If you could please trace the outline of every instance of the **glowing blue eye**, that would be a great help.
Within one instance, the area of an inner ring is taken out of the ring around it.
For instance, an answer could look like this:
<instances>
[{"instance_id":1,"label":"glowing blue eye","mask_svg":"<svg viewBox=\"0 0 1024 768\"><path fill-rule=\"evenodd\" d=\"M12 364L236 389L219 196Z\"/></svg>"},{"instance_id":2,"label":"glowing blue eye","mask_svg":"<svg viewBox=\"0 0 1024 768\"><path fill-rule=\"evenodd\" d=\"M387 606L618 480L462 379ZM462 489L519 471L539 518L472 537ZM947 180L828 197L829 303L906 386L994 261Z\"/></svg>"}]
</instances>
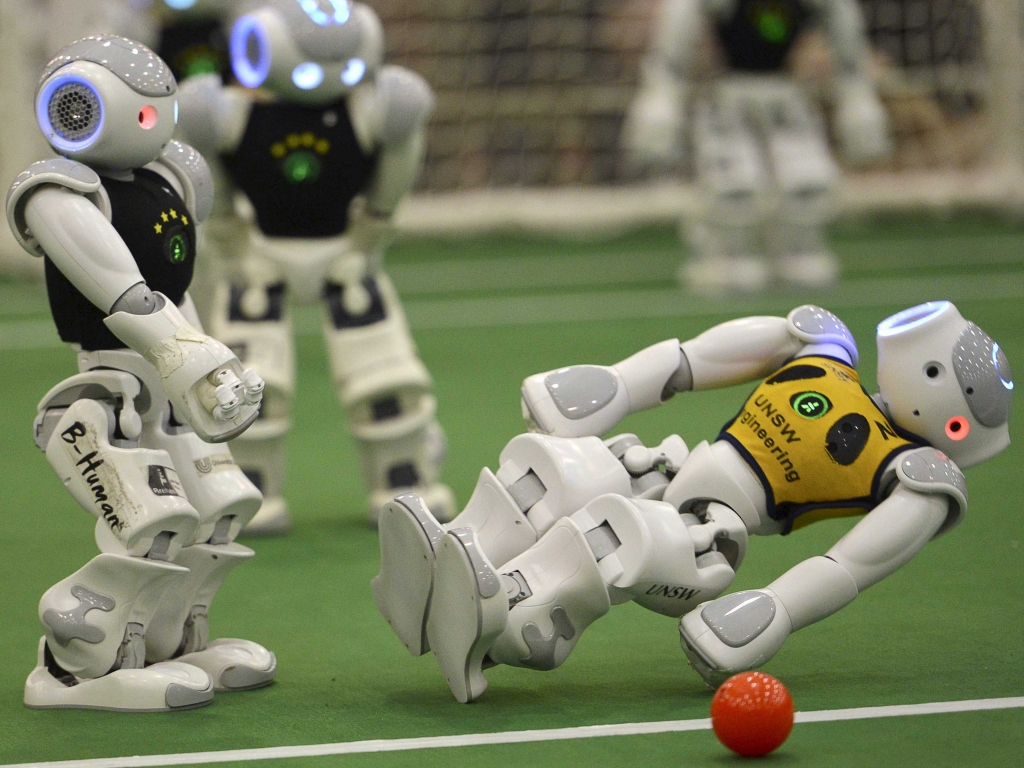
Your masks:
<instances>
[{"instance_id":1,"label":"glowing blue eye","mask_svg":"<svg viewBox=\"0 0 1024 768\"><path fill-rule=\"evenodd\" d=\"M271 63L271 50L266 31L260 21L252 15L244 15L236 22L232 30L229 46L233 72L240 83L247 88L256 88L263 84L269 74Z\"/></svg>"},{"instance_id":2,"label":"glowing blue eye","mask_svg":"<svg viewBox=\"0 0 1024 768\"><path fill-rule=\"evenodd\" d=\"M1005 389L1012 391L1014 388L1014 384L1012 380L1004 379L1002 373L1002 367L1000 364L999 357L1000 347L998 343L994 343L992 353L992 362L996 370L1000 380Z\"/></svg>"},{"instance_id":3,"label":"glowing blue eye","mask_svg":"<svg viewBox=\"0 0 1024 768\"><path fill-rule=\"evenodd\" d=\"M332 22L342 25L348 21L351 14L348 0L329 0L334 11L333 16L322 9L318 0L298 0L300 6L310 19L319 26L329 26Z\"/></svg>"},{"instance_id":4,"label":"glowing blue eye","mask_svg":"<svg viewBox=\"0 0 1024 768\"><path fill-rule=\"evenodd\" d=\"M893 336L920 326L936 317L950 306L949 301L938 301L925 303L899 312L882 321L877 327L877 335L884 337Z\"/></svg>"},{"instance_id":5,"label":"glowing blue eye","mask_svg":"<svg viewBox=\"0 0 1024 768\"><path fill-rule=\"evenodd\" d=\"M164 0L164 3L169 7L175 10L187 10L196 4L197 0Z\"/></svg>"},{"instance_id":6,"label":"glowing blue eye","mask_svg":"<svg viewBox=\"0 0 1024 768\"><path fill-rule=\"evenodd\" d=\"M345 69L341 74L341 79L344 84L348 86L354 86L360 82L366 71L366 63L359 58L350 59Z\"/></svg>"},{"instance_id":7,"label":"glowing blue eye","mask_svg":"<svg viewBox=\"0 0 1024 768\"><path fill-rule=\"evenodd\" d=\"M323 82L324 76L323 69L315 63L311 62L305 62L295 67L292 73L292 82L299 88L303 90L310 90L316 88Z\"/></svg>"},{"instance_id":8,"label":"glowing blue eye","mask_svg":"<svg viewBox=\"0 0 1024 768\"><path fill-rule=\"evenodd\" d=\"M177 125L179 117L179 105L176 99L174 105L174 124Z\"/></svg>"}]
</instances>

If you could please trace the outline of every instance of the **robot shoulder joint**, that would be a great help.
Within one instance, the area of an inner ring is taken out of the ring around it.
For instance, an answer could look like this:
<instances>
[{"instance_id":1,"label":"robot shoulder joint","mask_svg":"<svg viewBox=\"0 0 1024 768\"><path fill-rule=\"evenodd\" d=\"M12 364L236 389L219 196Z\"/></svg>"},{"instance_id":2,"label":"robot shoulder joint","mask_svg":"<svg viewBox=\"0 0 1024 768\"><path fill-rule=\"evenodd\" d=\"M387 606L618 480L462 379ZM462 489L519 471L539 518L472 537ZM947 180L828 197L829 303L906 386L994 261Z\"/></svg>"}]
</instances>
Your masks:
<instances>
[{"instance_id":1,"label":"robot shoulder joint","mask_svg":"<svg viewBox=\"0 0 1024 768\"><path fill-rule=\"evenodd\" d=\"M968 494L966 482L963 474L953 461L940 451L932 447L924 447L901 454L896 465L896 472L899 482L910 489L923 494L939 494L948 496L952 503L949 517L939 532L941 534L956 525L966 513L968 504Z\"/></svg>"},{"instance_id":2,"label":"robot shoulder joint","mask_svg":"<svg viewBox=\"0 0 1024 768\"><path fill-rule=\"evenodd\" d=\"M803 305L792 310L787 317L788 328L791 335L799 340L808 344L835 344L846 350L850 355L853 365L856 366L858 361L858 351L855 339L843 321L830 311L814 305Z\"/></svg>"},{"instance_id":3,"label":"robot shoulder joint","mask_svg":"<svg viewBox=\"0 0 1024 768\"><path fill-rule=\"evenodd\" d=\"M377 90L380 101L382 118L381 129L381 138L384 144L398 144L404 142L423 124L435 105L435 99L432 89L420 75L398 66L389 65L382 68L377 77Z\"/></svg>"},{"instance_id":4,"label":"robot shoulder joint","mask_svg":"<svg viewBox=\"0 0 1024 768\"><path fill-rule=\"evenodd\" d=\"M214 184L212 174L206 161L197 150L186 144L173 140L164 147L157 162L170 171L183 187L186 204L200 223L208 217L212 209L214 198Z\"/></svg>"},{"instance_id":5,"label":"robot shoulder joint","mask_svg":"<svg viewBox=\"0 0 1024 768\"><path fill-rule=\"evenodd\" d=\"M28 229L24 213L24 208L33 191L43 185L53 185L69 189L90 199L109 220L111 216L109 202L98 174L87 166L67 158L59 157L34 163L17 176L8 192L6 200L6 210L11 229L20 245L29 253L36 256L44 256L43 251Z\"/></svg>"}]
</instances>

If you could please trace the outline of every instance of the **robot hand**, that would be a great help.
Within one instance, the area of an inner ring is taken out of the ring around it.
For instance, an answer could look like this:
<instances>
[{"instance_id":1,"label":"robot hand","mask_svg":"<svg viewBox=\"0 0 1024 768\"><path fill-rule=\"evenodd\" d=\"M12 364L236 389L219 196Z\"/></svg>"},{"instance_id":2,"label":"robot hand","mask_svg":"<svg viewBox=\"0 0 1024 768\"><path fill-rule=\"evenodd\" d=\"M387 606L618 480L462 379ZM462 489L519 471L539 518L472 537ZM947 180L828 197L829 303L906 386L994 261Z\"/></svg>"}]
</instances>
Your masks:
<instances>
[{"instance_id":1,"label":"robot hand","mask_svg":"<svg viewBox=\"0 0 1024 768\"><path fill-rule=\"evenodd\" d=\"M627 449L622 460L628 472L634 476L642 474L659 467L664 467L666 471L673 473L678 472L683 462L689 454L689 450L682 438L677 435L670 435L657 446L649 448L642 445L634 445Z\"/></svg>"},{"instance_id":2,"label":"robot hand","mask_svg":"<svg viewBox=\"0 0 1024 768\"><path fill-rule=\"evenodd\" d=\"M623 144L629 160L639 168L670 168L683 161L683 146L684 112L681 99L668 88L646 87L635 99L628 110L623 128Z\"/></svg>"},{"instance_id":3,"label":"robot hand","mask_svg":"<svg viewBox=\"0 0 1024 768\"><path fill-rule=\"evenodd\" d=\"M144 357L156 368L165 392L175 409L175 414L186 421L205 442L224 442L240 434L257 418L264 388L263 379L253 369L243 369L235 354L222 343L202 333L189 324L176 306L160 293L154 292L164 305L149 315L137 315L126 312L116 312L105 319L105 323L115 335Z\"/></svg>"},{"instance_id":4,"label":"robot hand","mask_svg":"<svg viewBox=\"0 0 1024 768\"><path fill-rule=\"evenodd\" d=\"M714 688L736 673L761 666L776 654L792 631L792 624L784 607L775 600L770 590L754 590L734 593L700 605L682 617L679 626L682 646L690 664L700 675L708 685Z\"/></svg>"},{"instance_id":5,"label":"robot hand","mask_svg":"<svg viewBox=\"0 0 1024 768\"><path fill-rule=\"evenodd\" d=\"M623 377L614 367L578 365L531 376L524 380L521 392L522 413L531 431L562 437L579 437L601 435L615 426L629 411L629 400Z\"/></svg>"},{"instance_id":6,"label":"robot hand","mask_svg":"<svg viewBox=\"0 0 1024 768\"><path fill-rule=\"evenodd\" d=\"M867 82L843 85L838 91L835 119L836 132L844 155L850 162L860 165L867 164L883 159L892 153L892 145L886 112L873 89Z\"/></svg>"},{"instance_id":7,"label":"robot hand","mask_svg":"<svg viewBox=\"0 0 1024 768\"><path fill-rule=\"evenodd\" d=\"M375 214L368 209L364 201L357 198L352 207L348 226L345 234L349 242L351 250L364 255L371 263L379 260L384 252L394 239L396 231L392 216L388 215Z\"/></svg>"}]
</instances>

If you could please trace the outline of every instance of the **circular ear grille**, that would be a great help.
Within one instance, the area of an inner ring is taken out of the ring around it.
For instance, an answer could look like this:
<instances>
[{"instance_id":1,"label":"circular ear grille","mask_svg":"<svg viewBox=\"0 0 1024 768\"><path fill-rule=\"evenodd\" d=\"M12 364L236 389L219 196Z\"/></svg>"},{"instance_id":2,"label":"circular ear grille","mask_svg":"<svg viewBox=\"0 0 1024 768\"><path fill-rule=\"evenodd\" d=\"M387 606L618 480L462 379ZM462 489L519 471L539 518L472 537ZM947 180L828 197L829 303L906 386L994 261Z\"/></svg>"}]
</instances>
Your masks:
<instances>
[{"instance_id":1,"label":"circular ear grille","mask_svg":"<svg viewBox=\"0 0 1024 768\"><path fill-rule=\"evenodd\" d=\"M101 108L99 100L93 90L81 83L71 82L57 89L51 97L48 108L49 120L56 133L62 138L71 142L81 142L93 136L101 124Z\"/></svg>"}]
</instances>

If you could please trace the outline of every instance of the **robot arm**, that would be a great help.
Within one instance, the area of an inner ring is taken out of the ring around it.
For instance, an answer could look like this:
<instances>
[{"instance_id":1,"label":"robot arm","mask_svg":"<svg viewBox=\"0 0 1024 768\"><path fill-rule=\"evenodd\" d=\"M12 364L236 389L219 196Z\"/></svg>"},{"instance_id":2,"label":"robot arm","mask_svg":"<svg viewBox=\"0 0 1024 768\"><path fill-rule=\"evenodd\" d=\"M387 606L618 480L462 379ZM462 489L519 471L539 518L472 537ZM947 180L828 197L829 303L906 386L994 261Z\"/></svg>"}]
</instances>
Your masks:
<instances>
[{"instance_id":1,"label":"robot arm","mask_svg":"<svg viewBox=\"0 0 1024 768\"><path fill-rule=\"evenodd\" d=\"M800 563L764 589L737 593L703 605L685 616L680 625L683 647L695 668L711 685L736 672L760 666L772 658L792 632L822 620L852 602L858 594L908 563L930 540L943 531L956 507L963 509L966 504L965 486L959 470L939 452L927 447L900 457L897 471L900 481L895 491L864 518L823 557L815 557Z\"/></svg>"},{"instance_id":2,"label":"robot arm","mask_svg":"<svg viewBox=\"0 0 1024 768\"><path fill-rule=\"evenodd\" d=\"M651 47L642 64L640 91L627 112L623 138L625 148L636 163L643 165L667 166L680 161L682 152L682 140L689 83L699 44L705 32L706 13L701 0L664 0L659 14Z\"/></svg>"},{"instance_id":3,"label":"robot arm","mask_svg":"<svg viewBox=\"0 0 1024 768\"><path fill-rule=\"evenodd\" d=\"M251 98L242 89L235 87L224 87L218 74L207 74L189 78L180 84L178 91L179 111L178 133L186 143L211 156L217 153L230 153L237 148L246 130L252 106Z\"/></svg>"},{"instance_id":4,"label":"robot arm","mask_svg":"<svg viewBox=\"0 0 1024 768\"><path fill-rule=\"evenodd\" d=\"M149 291L130 252L103 213L89 200L73 191L53 184L43 184L34 189L19 202L26 229L50 259L78 290L108 315L105 322L114 334L156 367L168 395L178 411L204 439L213 442L225 441L246 428L257 416L264 382L251 370L243 371L235 355L228 348L190 326L177 308L158 292Z\"/></svg>"},{"instance_id":5,"label":"robot arm","mask_svg":"<svg viewBox=\"0 0 1024 768\"><path fill-rule=\"evenodd\" d=\"M822 16L836 71L835 93L836 109L835 122L839 140L845 156L854 163L867 163L886 157L892 150L887 117L870 78L869 70L870 52L860 8L855 0L822 0Z\"/></svg>"},{"instance_id":6,"label":"robot arm","mask_svg":"<svg viewBox=\"0 0 1024 768\"><path fill-rule=\"evenodd\" d=\"M766 377L792 357L813 352L826 353L857 363L857 350L853 337L839 318L818 306L804 305L793 310L788 317L747 317L720 324L683 343L673 340L658 343L611 367L582 365L529 376L522 386L522 412L532 430L564 437L599 435L608 431L627 415L659 405L677 392L715 389Z\"/></svg>"}]
</instances>

